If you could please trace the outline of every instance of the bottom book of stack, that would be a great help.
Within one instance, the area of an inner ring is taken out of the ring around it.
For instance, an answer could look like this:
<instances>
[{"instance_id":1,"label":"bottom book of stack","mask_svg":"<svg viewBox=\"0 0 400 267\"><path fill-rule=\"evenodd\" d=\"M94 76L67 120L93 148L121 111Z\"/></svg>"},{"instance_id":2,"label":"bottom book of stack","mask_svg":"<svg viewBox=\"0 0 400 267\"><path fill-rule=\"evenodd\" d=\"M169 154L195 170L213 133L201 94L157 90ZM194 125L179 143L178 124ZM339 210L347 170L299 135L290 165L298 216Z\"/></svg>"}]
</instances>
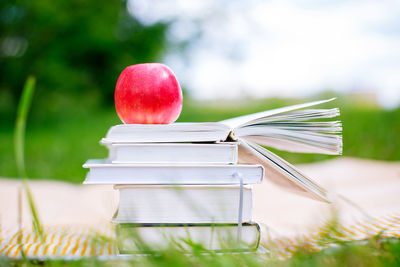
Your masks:
<instances>
[{"instance_id":1,"label":"bottom book of stack","mask_svg":"<svg viewBox=\"0 0 400 267\"><path fill-rule=\"evenodd\" d=\"M260 237L259 225L251 221L252 205L252 191L250 186L228 185L187 185L183 186L165 185L116 185L115 187L120 193L120 200L118 209L112 221L116 227L119 254L144 253L168 248L172 246L188 251L194 246L200 246L206 250L221 251L253 251L258 248Z\"/></svg>"},{"instance_id":2,"label":"bottom book of stack","mask_svg":"<svg viewBox=\"0 0 400 267\"><path fill-rule=\"evenodd\" d=\"M195 247L201 246L201 248L218 252L251 251L255 251L259 247L260 235L259 225L255 223L243 223L239 229L238 224L145 224L117 223L116 230L119 254L147 253L154 251L167 249L173 247L187 251L191 251L195 245ZM238 237L238 231L240 231L240 237Z\"/></svg>"}]
</instances>

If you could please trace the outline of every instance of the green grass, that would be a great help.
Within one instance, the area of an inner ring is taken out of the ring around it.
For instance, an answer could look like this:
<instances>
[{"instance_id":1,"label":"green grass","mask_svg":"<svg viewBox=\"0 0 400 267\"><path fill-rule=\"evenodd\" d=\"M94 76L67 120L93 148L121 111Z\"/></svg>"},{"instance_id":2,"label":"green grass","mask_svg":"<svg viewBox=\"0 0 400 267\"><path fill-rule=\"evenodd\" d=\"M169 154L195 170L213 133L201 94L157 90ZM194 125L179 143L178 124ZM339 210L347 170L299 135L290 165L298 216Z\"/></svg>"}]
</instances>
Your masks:
<instances>
[{"instance_id":1,"label":"green grass","mask_svg":"<svg viewBox=\"0 0 400 267\"><path fill-rule=\"evenodd\" d=\"M36 80L34 76L29 76L24 86L22 95L18 106L17 115L14 132L14 147L17 170L20 177L26 177L25 165L24 152L24 146L26 126L26 122L29 111L31 104L35 86Z\"/></svg>"},{"instance_id":2,"label":"green grass","mask_svg":"<svg viewBox=\"0 0 400 267\"><path fill-rule=\"evenodd\" d=\"M81 166L87 159L107 157L107 149L99 145L99 140L106 135L107 130L113 125L120 123L114 109L110 108L101 110L84 106L78 103L72 103L69 109L62 109L28 118L25 143L26 171L29 178L48 178L79 183L83 181L86 171ZM331 107L338 105L341 109L343 125L344 155L356 157L393 161L400 160L400 108L390 111L372 107L365 107L361 105L355 105L346 99L328 105ZM268 100L250 100L239 103L235 102L224 102L204 103L185 100L183 110L178 121L216 121L240 115L300 102L305 100L266 99ZM13 146L13 125L0 125L0 176L17 177L17 171ZM310 154L300 154L290 153L274 150L277 154L294 163L302 163L318 161L333 158L333 156ZM40 113L40 107L34 106L36 113Z\"/></svg>"},{"instance_id":3,"label":"green grass","mask_svg":"<svg viewBox=\"0 0 400 267\"><path fill-rule=\"evenodd\" d=\"M261 255L241 253L232 254L228 253L224 254L219 254L211 252L206 252L200 247L192 244L192 254L185 254L178 250L173 248L157 252L144 257L137 257L127 260L100 260L93 257L70 261L60 260L32 261L24 260L19 261L0 258L0 266L65 266L146 266L150 267L155 266L253 266L265 266L274 267L278 266L287 267L306 266L310 267L353 266L400 266L400 239L381 239L377 237L361 242L333 242L334 246L330 247L318 252L306 249L305 247L294 252L292 257L285 259L278 259L277 254L269 254Z\"/></svg>"}]
</instances>

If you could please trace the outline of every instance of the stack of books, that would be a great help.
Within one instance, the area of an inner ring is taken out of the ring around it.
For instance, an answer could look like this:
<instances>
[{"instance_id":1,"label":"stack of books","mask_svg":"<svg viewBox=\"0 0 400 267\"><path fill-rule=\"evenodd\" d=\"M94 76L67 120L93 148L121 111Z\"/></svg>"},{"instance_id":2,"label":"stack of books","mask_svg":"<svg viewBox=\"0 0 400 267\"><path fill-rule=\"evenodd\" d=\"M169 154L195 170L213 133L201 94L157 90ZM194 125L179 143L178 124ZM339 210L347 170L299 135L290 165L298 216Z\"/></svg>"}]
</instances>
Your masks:
<instances>
[{"instance_id":1,"label":"stack of books","mask_svg":"<svg viewBox=\"0 0 400 267\"><path fill-rule=\"evenodd\" d=\"M186 249L185 242L191 241L209 250L257 250L260 237L259 226L252 222L252 184L261 182L264 175L263 166L255 164L238 164L238 142L218 142L209 137L209 132L198 131L185 133L186 142L163 142L157 137L148 138L150 133L161 133L166 128L170 129L166 134L181 124L161 126L162 129L147 129L160 127L149 125L120 125L112 127L101 143L109 148L109 157L104 160L90 160L83 166L91 169L84 184L114 184L114 188L119 191L120 198L118 210L112 220L117 226L118 249L121 254L147 251L143 246L153 249L163 249L178 241ZM136 244L140 239L144 244ZM201 130L208 127L203 124ZM143 134L139 134L143 127ZM235 237L241 241L236 242Z\"/></svg>"},{"instance_id":2,"label":"stack of books","mask_svg":"<svg viewBox=\"0 0 400 267\"><path fill-rule=\"evenodd\" d=\"M83 166L90 169L83 184L113 184L120 194L119 206L112 221L116 226L119 254L141 253L168 248L172 243L187 251L194 244L199 245L208 250L220 251L257 250L260 239L260 228L252 219L252 185L261 182L266 171L266 178L294 192L323 201L328 201L325 190L316 184L292 165L258 144L296 152L315 152L329 154L337 154L341 152L342 143L340 134L341 126L340 121L316 122L315 119L336 117L340 112L336 109L305 109L303 108L331 101L325 100L287 107L244 116L216 123L177 123L166 125L150 125L128 124L112 126L101 143L109 148L109 158L100 160L88 160Z\"/></svg>"}]
</instances>

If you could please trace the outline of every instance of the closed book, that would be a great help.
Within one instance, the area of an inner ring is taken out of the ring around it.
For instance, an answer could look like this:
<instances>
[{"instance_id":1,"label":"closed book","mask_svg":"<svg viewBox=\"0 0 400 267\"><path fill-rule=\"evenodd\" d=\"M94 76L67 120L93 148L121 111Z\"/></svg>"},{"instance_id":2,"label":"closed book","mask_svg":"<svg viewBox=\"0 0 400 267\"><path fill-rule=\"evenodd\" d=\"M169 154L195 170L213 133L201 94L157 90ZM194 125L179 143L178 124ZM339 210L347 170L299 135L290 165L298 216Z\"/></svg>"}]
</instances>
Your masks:
<instances>
[{"instance_id":1,"label":"closed book","mask_svg":"<svg viewBox=\"0 0 400 267\"><path fill-rule=\"evenodd\" d=\"M173 247L189 252L195 247L202 246L205 250L209 250L219 252L246 251L254 251L258 248L260 240L260 232L259 225L255 223L246 223L239 228L237 224L219 225L202 224L182 225L142 224L143 225L131 224L116 224L116 230L117 242L119 254L147 253L159 250L164 250Z\"/></svg>"},{"instance_id":2,"label":"closed book","mask_svg":"<svg viewBox=\"0 0 400 267\"><path fill-rule=\"evenodd\" d=\"M226 142L224 143L149 143L105 143L109 150L108 162L113 163L140 163L144 164L149 163L156 164L160 163L161 164L191 163L198 164L232 164L237 163L238 157L238 145L234 142Z\"/></svg>"},{"instance_id":3,"label":"closed book","mask_svg":"<svg viewBox=\"0 0 400 267\"><path fill-rule=\"evenodd\" d=\"M110 128L105 138L100 141L104 144L127 142L141 143L146 142L154 143L155 142L159 143L162 142L172 143L177 142L208 142L225 141L230 131L229 126L220 123L212 122L208 122L206 123L184 123L162 124L126 124L116 125Z\"/></svg>"},{"instance_id":4,"label":"closed book","mask_svg":"<svg viewBox=\"0 0 400 267\"><path fill-rule=\"evenodd\" d=\"M250 222L252 213L252 190L250 186L242 186L242 207L240 204L241 187L238 185L199 186L201 185L181 186L162 185L146 186L116 185L114 188L119 190L120 198L118 211L114 217L112 222L121 223L223 223L237 223L241 217L242 222Z\"/></svg>"},{"instance_id":5,"label":"closed book","mask_svg":"<svg viewBox=\"0 0 400 267\"><path fill-rule=\"evenodd\" d=\"M148 185L157 184L236 184L240 183L240 176L244 184L250 184L262 182L264 172L262 165L248 164L218 165L172 164L132 164L134 163L114 164L110 163L105 160L89 160L82 166L90 169L83 184L144 184Z\"/></svg>"}]
</instances>

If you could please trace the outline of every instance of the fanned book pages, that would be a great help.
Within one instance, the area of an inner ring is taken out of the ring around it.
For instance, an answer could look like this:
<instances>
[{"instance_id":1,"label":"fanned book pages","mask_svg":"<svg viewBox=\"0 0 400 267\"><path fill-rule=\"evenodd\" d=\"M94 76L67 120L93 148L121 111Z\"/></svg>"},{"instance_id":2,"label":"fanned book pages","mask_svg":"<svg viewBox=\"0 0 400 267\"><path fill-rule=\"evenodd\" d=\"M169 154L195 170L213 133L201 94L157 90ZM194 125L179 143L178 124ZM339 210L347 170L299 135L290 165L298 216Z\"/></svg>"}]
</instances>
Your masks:
<instances>
[{"instance_id":1,"label":"fanned book pages","mask_svg":"<svg viewBox=\"0 0 400 267\"><path fill-rule=\"evenodd\" d=\"M248 163L259 163L266 167L266 178L290 190L318 200L328 201L326 191L315 183L295 167L262 146L271 147L292 152L331 154L342 154L342 139L341 134L342 126L340 121L316 121L322 119L330 119L339 116L339 109L335 108L329 109L305 109L332 101L332 99L317 101L270 110L212 123L177 123L166 125L144 125L134 124L118 125L111 128L101 143L106 144L129 143L198 142L220 142L236 140L239 144L239 162Z\"/></svg>"}]
</instances>

